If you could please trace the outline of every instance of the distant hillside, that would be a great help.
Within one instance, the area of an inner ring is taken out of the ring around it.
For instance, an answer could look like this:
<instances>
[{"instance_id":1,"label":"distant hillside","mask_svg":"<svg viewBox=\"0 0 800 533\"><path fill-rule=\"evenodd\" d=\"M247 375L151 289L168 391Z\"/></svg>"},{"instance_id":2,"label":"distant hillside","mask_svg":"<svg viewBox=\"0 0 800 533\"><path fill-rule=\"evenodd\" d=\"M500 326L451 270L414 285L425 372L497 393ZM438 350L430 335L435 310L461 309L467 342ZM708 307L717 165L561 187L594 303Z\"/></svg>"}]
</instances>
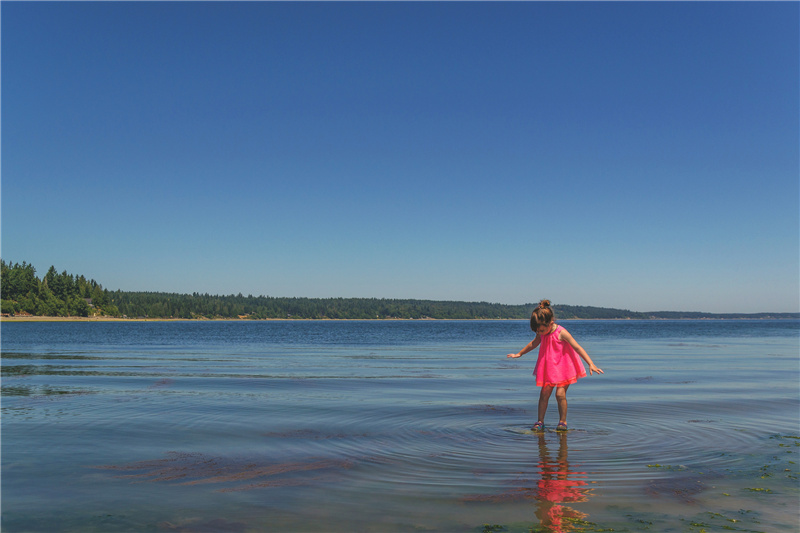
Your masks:
<instances>
[{"instance_id":1,"label":"distant hillside","mask_svg":"<svg viewBox=\"0 0 800 533\"><path fill-rule=\"evenodd\" d=\"M800 319L800 313L753 313L749 314L743 313L718 313L686 312L660 311L656 312L643 313L649 318L664 319Z\"/></svg>"},{"instance_id":2,"label":"distant hillside","mask_svg":"<svg viewBox=\"0 0 800 533\"><path fill-rule=\"evenodd\" d=\"M24 314L42 316L94 316L98 315L157 318L209 319L218 318L267 319L528 319L536 304L510 305L492 303L403 299L348 298L296 298L261 296L189 294L150 292L109 291L93 280L69 274L65 271L60 274L52 266L42 280L35 276L35 267L26 263L10 265L1 260L0 285L2 289L2 312L7 315ZM553 305L556 317L562 319L647 319L800 318L800 313L719 314L692 312L635 312L627 310L585 306Z\"/></svg>"},{"instance_id":3,"label":"distant hillside","mask_svg":"<svg viewBox=\"0 0 800 533\"><path fill-rule=\"evenodd\" d=\"M648 312L637 312L621 309L563 305L554 305L553 309L557 318L568 319L800 319L800 313L755 313L751 314L741 313L715 313L693 312L660 311ZM528 306L531 310L534 305Z\"/></svg>"}]
</instances>

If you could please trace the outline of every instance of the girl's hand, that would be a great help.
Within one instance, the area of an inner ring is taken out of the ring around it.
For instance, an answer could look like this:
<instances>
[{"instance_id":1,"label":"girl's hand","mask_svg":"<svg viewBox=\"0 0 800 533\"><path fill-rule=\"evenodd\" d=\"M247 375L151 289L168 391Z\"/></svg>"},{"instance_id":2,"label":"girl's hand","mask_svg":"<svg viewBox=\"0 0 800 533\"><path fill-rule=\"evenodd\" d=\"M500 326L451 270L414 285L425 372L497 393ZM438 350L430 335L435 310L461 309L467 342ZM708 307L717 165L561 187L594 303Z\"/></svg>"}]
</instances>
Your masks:
<instances>
[{"instance_id":1,"label":"girl's hand","mask_svg":"<svg viewBox=\"0 0 800 533\"><path fill-rule=\"evenodd\" d=\"M590 364L589 367L590 375L591 375L596 372L597 373L602 374L604 373L601 369L597 367L593 364Z\"/></svg>"},{"instance_id":2,"label":"girl's hand","mask_svg":"<svg viewBox=\"0 0 800 533\"><path fill-rule=\"evenodd\" d=\"M521 357L521 354L519 353L515 353L517 354L509 354L508 353L507 358L517 358Z\"/></svg>"}]
</instances>

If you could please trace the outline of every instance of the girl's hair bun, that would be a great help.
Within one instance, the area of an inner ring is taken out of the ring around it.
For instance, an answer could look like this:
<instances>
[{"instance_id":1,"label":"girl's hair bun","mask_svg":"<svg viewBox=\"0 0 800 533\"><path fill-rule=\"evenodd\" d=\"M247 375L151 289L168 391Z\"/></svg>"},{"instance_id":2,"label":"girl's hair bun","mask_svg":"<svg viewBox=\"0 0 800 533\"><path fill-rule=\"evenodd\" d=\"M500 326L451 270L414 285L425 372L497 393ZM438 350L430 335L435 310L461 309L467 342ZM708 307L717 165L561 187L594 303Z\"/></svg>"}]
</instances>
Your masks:
<instances>
[{"instance_id":1,"label":"girl's hair bun","mask_svg":"<svg viewBox=\"0 0 800 533\"><path fill-rule=\"evenodd\" d=\"M554 314L550 307L550 301L546 299L542 299L537 308L532 312L530 322L531 331L532 330L536 332L539 326L545 326L552 323L554 319Z\"/></svg>"}]
</instances>

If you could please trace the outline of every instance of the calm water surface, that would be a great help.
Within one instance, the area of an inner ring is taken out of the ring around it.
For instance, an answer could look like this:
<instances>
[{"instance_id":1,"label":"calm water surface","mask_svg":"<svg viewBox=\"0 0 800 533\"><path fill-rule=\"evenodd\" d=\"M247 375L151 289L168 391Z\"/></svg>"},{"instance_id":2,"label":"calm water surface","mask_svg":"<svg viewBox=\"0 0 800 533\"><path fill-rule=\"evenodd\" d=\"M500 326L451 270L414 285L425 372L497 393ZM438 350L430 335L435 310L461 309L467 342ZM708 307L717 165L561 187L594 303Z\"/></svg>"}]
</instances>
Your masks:
<instances>
[{"instance_id":1,"label":"calm water surface","mask_svg":"<svg viewBox=\"0 0 800 533\"><path fill-rule=\"evenodd\" d=\"M555 434L556 406L552 399L543 435L531 433L538 394L532 375L536 352L511 361L504 356L523 347L532 338L526 321L22 323L2 323L2 530L9 532L115 532L120 531L229 532L282 531L381 532L752 531L779 532L800 530L797 459L800 454L800 321L562 321L606 374L583 379L568 389L570 432Z\"/></svg>"}]
</instances>

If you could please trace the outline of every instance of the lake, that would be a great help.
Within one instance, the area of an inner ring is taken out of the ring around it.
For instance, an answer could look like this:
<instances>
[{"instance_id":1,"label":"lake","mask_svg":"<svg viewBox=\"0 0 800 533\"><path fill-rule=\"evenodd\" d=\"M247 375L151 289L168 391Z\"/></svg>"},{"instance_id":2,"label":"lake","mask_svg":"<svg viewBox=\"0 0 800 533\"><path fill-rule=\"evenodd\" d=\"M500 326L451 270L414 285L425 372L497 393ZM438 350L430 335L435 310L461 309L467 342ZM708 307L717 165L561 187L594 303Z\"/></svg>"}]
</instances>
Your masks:
<instances>
[{"instance_id":1,"label":"lake","mask_svg":"<svg viewBox=\"0 0 800 533\"><path fill-rule=\"evenodd\" d=\"M781 532L798 530L800 431L800 322L795 320L597 321L560 320L606 374L582 379L568 389L570 432L556 434L557 409L552 397L543 434L532 433L539 390L532 376L537 351L512 361L505 354L519 350L533 337L526 321L275 321L2 323L2 528L4 532L389 532L748 531Z\"/></svg>"}]
</instances>

